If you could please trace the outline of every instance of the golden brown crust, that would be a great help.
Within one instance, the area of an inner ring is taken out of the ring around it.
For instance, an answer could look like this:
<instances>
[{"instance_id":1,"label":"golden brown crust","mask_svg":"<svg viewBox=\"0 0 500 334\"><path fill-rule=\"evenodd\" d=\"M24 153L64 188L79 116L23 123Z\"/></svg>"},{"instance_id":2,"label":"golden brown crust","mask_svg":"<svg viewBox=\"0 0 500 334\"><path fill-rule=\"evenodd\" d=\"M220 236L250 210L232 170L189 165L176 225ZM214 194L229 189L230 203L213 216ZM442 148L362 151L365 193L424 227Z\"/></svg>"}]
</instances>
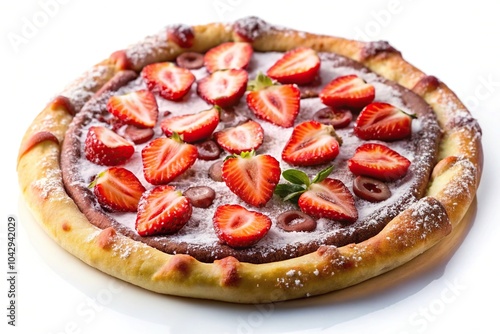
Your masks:
<instances>
[{"instance_id":1,"label":"golden brown crust","mask_svg":"<svg viewBox=\"0 0 500 334\"><path fill-rule=\"evenodd\" d=\"M37 116L26 133L21 144L18 161L19 184L30 209L49 235L65 249L87 263L109 274L147 289L161 293L242 303L270 302L316 295L351 286L404 264L442 240L462 219L473 200L481 177L482 161L481 132L479 126L453 92L436 78L428 76L404 60L399 52L384 42L366 43L328 36L316 35L273 26L257 18L246 18L231 25L216 23L191 27L195 37L192 45L188 50L168 40L166 30L124 50L115 53L79 78ZM377 73L412 90L424 98L436 112L443 134L438 163L434 169L426 196L399 214L377 235L363 242L340 247L325 246L312 253L288 260L263 264L244 263L230 257L210 263L202 263L188 255L169 255L119 234L112 227L102 230L91 224L64 190L59 162L62 140L74 114L95 94L116 75L134 75L125 70L131 69L137 72L148 63L172 60L180 53L187 50L203 52L216 45L231 40L251 42L256 51L285 51L304 44L318 51L334 52L358 61Z\"/></svg>"}]
</instances>

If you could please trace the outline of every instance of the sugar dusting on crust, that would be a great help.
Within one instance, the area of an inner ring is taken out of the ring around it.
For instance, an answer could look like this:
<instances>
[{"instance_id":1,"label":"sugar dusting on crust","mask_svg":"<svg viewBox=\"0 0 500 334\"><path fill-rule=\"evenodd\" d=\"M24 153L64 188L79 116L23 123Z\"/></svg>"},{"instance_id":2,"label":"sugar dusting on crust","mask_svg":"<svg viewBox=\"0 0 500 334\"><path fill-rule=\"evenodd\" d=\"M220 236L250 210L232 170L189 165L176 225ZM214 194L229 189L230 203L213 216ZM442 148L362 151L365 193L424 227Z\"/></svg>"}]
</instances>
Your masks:
<instances>
[{"instance_id":1,"label":"sugar dusting on crust","mask_svg":"<svg viewBox=\"0 0 500 334\"><path fill-rule=\"evenodd\" d=\"M79 111L83 106L93 95L100 87L97 87L103 79L107 77L111 77L113 69L106 65L97 65L87 72L78 80L72 84L63 91L62 95L68 98L70 102L74 107L76 111Z\"/></svg>"},{"instance_id":2,"label":"sugar dusting on crust","mask_svg":"<svg viewBox=\"0 0 500 334\"><path fill-rule=\"evenodd\" d=\"M32 169L43 171L43 176L38 179L31 184L31 187L37 190L40 197L45 200L52 201L70 201L70 200L65 191L62 181L62 173L60 168L56 168L59 154L59 150L56 148L51 148L51 151L43 156L40 160L36 161Z\"/></svg>"},{"instance_id":3,"label":"sugar dusting on crust","mask_svg":"<svg viewBox=\"0 0 500 334\"><path fill-rule=\"evenodd\" d=\"M126 53L127 57L131 63L135 65L140 64L144 64L147 59L153 58L153 59L157 58L157 55L162 53L168 47L167 34L167 28L165 27L157 33L146 37L143 41L137 43L130 46L126 49Z\"/></svg>"},{"instance_id":4,"label":"sugar dusting on crust","mask_svg":"<svg viewBox=\"0 0 500 334\"><path fill-rule=\"evenodd\" d=\"M390 227L389 231L401 230L403 226L405 230L394 233L396 240L401 245L408 248L418 242L418 239L424 240L436 230L443 229L447 227L451 228L446 212L441 204L437 200L431 199L425 199L412 204L408 209L410 212L410 219L407 218L404 225L398 224Z\"/></svg>"}]
</instances>

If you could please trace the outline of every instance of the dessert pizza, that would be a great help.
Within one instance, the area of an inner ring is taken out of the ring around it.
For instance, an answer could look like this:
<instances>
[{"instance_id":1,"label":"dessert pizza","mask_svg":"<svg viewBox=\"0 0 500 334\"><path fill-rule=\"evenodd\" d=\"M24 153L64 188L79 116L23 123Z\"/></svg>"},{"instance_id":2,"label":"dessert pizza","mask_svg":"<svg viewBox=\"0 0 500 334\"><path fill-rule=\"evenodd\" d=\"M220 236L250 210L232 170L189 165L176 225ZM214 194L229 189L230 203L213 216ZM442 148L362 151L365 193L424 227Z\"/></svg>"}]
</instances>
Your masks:
<instances>
[{"instance_id":1,"label":"dessert pizza","mask_svg":"<svg viewBox=\"0 0 500 334\"><path fill-rule=\"evenodd\" d=\"M273 302L317 295L348 287L398 267L434 246L455 229L473 201L482 172L481 128L452 91L444 83L412 66L387 42L361 42L278 27L252 16L230 24L216 23L194 26L172 25L126 49L115 52L72 83L39 114L26 133L20 148L18 167L19 182L26 201L38 221L63 248L97 269L136 285L159 293L242 303Z\"/></svg>"}]
</instances>

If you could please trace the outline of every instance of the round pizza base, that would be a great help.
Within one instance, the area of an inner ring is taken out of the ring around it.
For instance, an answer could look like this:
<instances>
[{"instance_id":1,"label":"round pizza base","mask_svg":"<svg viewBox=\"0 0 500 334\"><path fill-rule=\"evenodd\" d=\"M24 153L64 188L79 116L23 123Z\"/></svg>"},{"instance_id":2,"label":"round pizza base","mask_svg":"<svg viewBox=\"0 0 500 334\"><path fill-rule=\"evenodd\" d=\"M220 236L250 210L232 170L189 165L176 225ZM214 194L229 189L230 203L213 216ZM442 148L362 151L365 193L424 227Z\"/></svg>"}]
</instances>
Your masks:
<instances>
[{"instance_id":1,"label":"round pizza base","mask_svg":"<svg viewBox=\"0 0 500 334\"><path fill-rule=\"evenodd\" d=\"M436 78L428 76L404 60L400 53L384 42L365 43L328 36L321 36L272 26L257 18L246 18L231 24L216 23L191 27L195 37L192 47L184 49L170 41L157 41L155 35L123 51L118 51L79 78L41 112L26 133L19 152L18 171L21 190L35 218L58 244L86 263L113 276L158 293L242 303L273 302L312 296L346 288L397 268L439 243L444 253L451 250L442 243L452 231L458 227L474 198L480 180L482 165L481 129L460 101L450 89ZM231 257L209 263L202 263L188 255L169 255L118 234L113 228L101 230L91 224L64 190L59 163L60 147L65 132L75 112L79 111L83 104L116 74L129 69L138 71L148 63L172 60L179 54L187 50L203 52L224 41L250 41L257 51L286 51L302 45L321 51L337 53L361 62L375 72L412 90L425 99L435 111L443 131L443 138L437 164L434 169L426 196L402 212L377 235L363 242L342 247L322 246L317 251L294 259L264 264L243 263Z\"/></svg>"}]
</instances>

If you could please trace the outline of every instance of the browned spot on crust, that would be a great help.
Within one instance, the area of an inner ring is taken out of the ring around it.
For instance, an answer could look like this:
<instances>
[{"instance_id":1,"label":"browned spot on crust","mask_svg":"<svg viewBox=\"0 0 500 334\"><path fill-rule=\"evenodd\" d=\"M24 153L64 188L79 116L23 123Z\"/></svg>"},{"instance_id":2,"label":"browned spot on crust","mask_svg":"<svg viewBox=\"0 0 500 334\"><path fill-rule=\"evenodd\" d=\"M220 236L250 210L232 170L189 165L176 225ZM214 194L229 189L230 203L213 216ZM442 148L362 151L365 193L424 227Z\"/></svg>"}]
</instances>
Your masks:
<instances>
[{"instance_id":1,"label":"browned spot on crust","mask_svg":"<svg viewBox=\"0 0 500 334\"><path fill-rule=\"evenodd\" d=\"M183 254L177 254L171 258L164 269L165 272L176 272L181 274L184 276L188 276L191 270L194 259L192 256Z\"/></svg>"},{"instance_id":2,"label":"browned spot on crust","mask_svg":"<svg viewBox=\"0 0 500 334\"><path fill-rule=\"evenodd\" d=\"M71 230L71 226L69 222L68 221L64 221L62 224L62 230L66 232L72 231Z\"/></svg>"},{"instance_id":3,"label":"browned spot on crust","mask_svg":"<svg viewBox=\"0 0 500 334\"><path fill-rule=\"evenodd\" d=\"M421 96L423 96L435 90L439 87L440 83L439 79L438 79L434 76L424 76L416 83L412 89L414 92Z\"/></svg>"},{"instance_id":4,"label":"browned spot on crust","mask_svg":"<svg viewBox=\"0 0 500 334\"><path fill-rule=\"evenodd\" d=\"M59 109L63 109L71 115L74 116L76 113L75 108L67 97L60 95L59 95L51 101L50 105L52 110Z\"/></svg>"},{"instance_id":5,"label":"browned spot on crust","mask_svg":"<svg viewBox=\"0 0 500 334\"><path fill-rule=\"evenodd\" d=\"M109 58L112 63L114 63L117 70L128 70L132 69L132 64L129 59L125 51L126 50L119 50L112 53Z\"/></svg>"},{"instance_id":6,"label":"browned spot on crust","mask_svg":"<svg viewBox=\"0 0 500 334\"><path fill-rule=\"evenodd\" d=\"M170 25L167 29L167 36L168 40L173 42L182 48L190 48L193 46L195 34L193 29L191 26L184 24L176 24L174 25Z\"/></svg>"},{"instance_id":7,"label":"browned spot on crust","mask_svg":"<svg viewBox=\"0 0 500 334\"><path fill-rule=\"evenodd\" d=\"M41 132L34 133L24 144L20 151L20 155L19 156L21 157L33 148L38 144L43 142L46 141L51 141L59 145L59 141L57 137L53 134L51 132L45 131L39 131Z\"/></svg>"},{"instance_id":8,"label":"browned spot on crust","mask_svg":"<svg viewBox=\"0 0 500 334\"><path fill-rule=\"evenodd\" d=\"M368 60L370 58L377 56L383 56L386 54L390 53L394 53L401 54L398 50L393 47L386 41L373 41L375 42L370 42L365 45L361 51L361 60L364 61Z\"/></svg>"},{"instance_id":9,"label":"browned spot on crust","mask_svg":"<svg viewBox=\"0 0 500 334\"><path fill-rule=\"evenodd\" d=\"M435 178L439 176L454 165L458 160L458 157L454 156L448 156L437 163L433 170L432 174L432 178Z\"/></svg>"},{"instance_id":10,"label":"browned spot on crust","mask_svg":"<svg viewBox=\"0 0 500 334\"><path fill-rule=\"evenodd\" d=\"M116 235L116 231L113 227L109 227L101 231L98 237L98 246L104 249L109 249L113 243Z\"/></svg>"},{"instance_id":11,"label":"browned spot on crust","mask_svg":"<svg viewBox=\"0 0 500 334\"><path fill-rule=\"evenodd\" d=\"M243 18L238 20L234 23L233 28L236 34L242 41L247 42L252 42L256 39L265 31L269 28L269 24L263 20L259 18L254 16Z\"/></svg>"},{"instance_id":12,"label":"browned spot on crust","mask_svg":"<svg viewBox=\"0 0 500 334\"><path fill-rule=\"evenodd\" d=\"M237 259L231 256L229 256L219 260L214 261L214 264L220 267L221 271L221 286L236 286L240 279L238 272L238 268L240 263Z\"/></svg>"}]
</instances>

